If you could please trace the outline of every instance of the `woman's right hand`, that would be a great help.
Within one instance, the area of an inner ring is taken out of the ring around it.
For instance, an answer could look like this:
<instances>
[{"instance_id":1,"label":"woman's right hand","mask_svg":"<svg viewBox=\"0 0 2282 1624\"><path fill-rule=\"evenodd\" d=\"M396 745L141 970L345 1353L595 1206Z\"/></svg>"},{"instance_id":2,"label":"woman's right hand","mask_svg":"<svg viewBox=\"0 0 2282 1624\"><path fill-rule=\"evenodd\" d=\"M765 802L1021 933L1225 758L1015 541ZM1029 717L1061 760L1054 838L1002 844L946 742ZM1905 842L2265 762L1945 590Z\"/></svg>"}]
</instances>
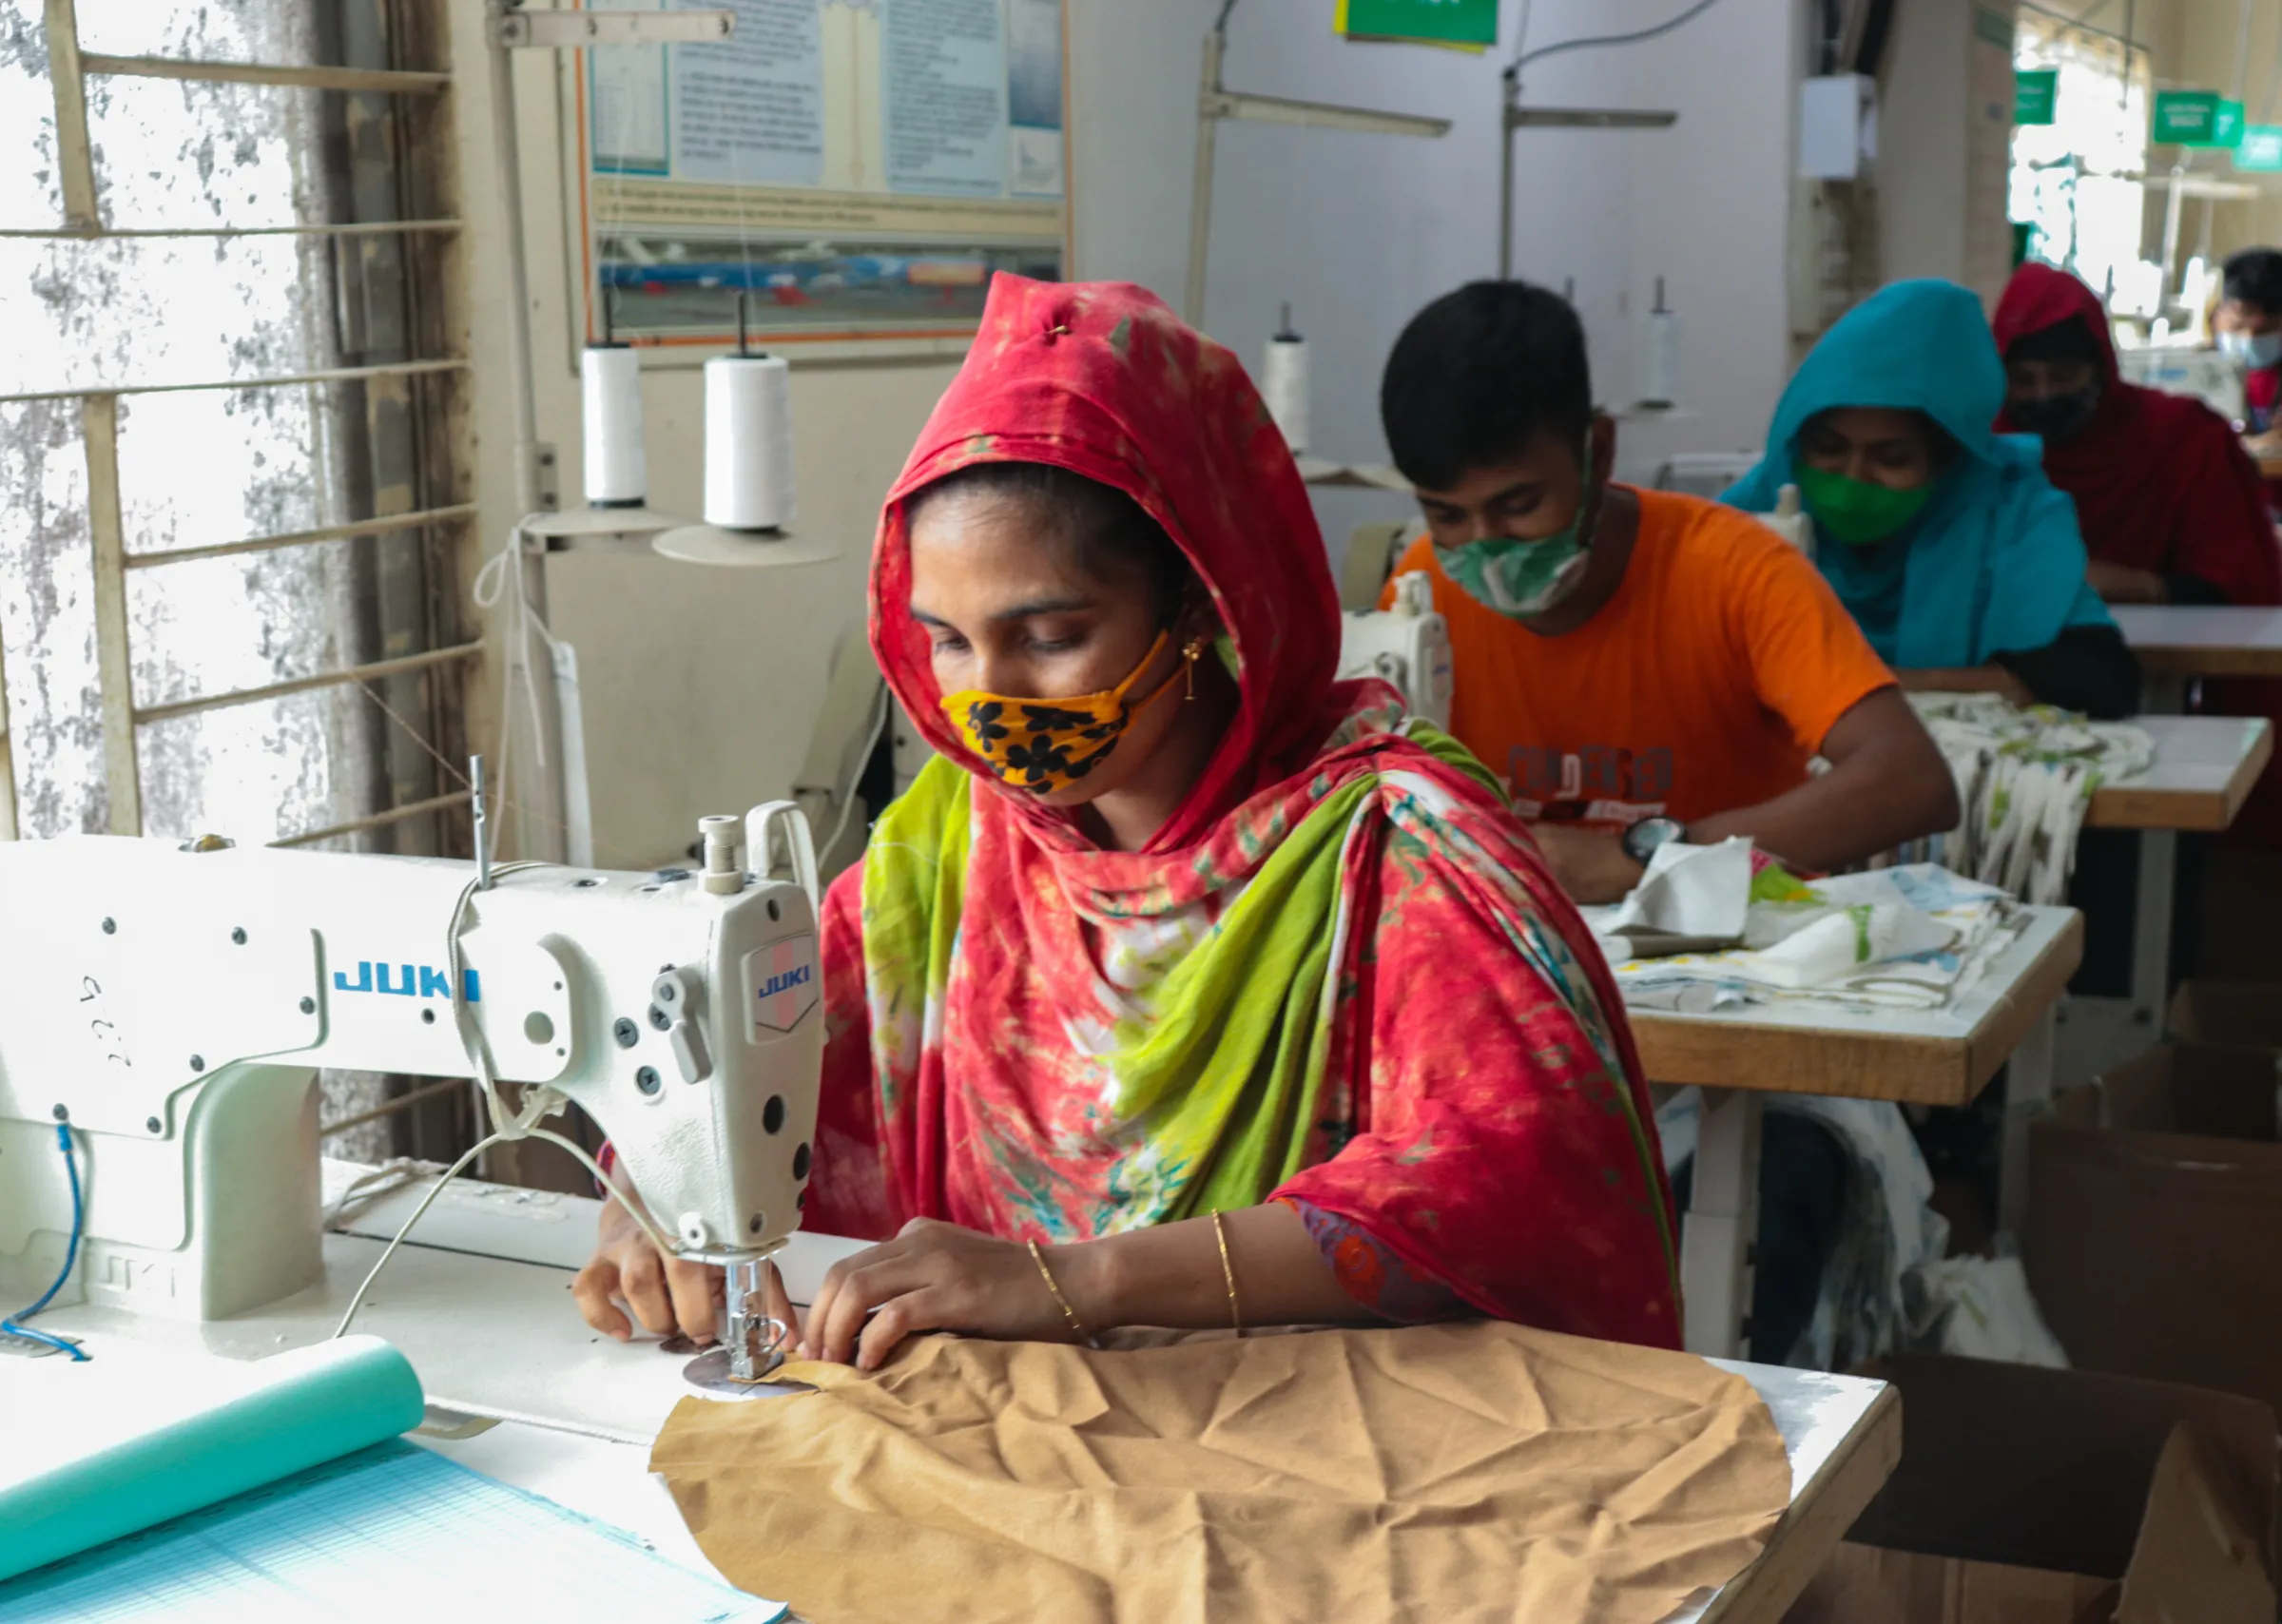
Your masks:
<instances>
[{"instance_id":1,"label":"woman's right hand","mask_svg":"<svg viewBox=\"0 0 2282 1624\"><path fill-rule=\"evenodd\" d=\"M583 1316L590 1325L622 1342L632 1340L633 1327L615 1299L625 1302L647 1331L664 1338L679 1331L700 1344L713 1344L725 1293L723 1269L662 1255L621 1201L607 1200L600 1218L597 1248L571 1286Z\"/></svg>"}]
</instances>

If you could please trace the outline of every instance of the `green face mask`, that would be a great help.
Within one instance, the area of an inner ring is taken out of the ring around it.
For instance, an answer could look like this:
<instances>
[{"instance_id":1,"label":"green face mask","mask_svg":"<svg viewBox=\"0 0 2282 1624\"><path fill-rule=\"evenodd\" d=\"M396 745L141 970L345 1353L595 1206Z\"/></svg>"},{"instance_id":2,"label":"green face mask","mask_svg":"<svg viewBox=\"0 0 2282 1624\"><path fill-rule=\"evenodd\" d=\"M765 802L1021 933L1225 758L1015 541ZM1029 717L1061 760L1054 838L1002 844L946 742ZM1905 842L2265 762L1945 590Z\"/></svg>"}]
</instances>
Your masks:
<instances>
[{"instance_id":1,"label":"green face mask","mask_svg":"<svg viewBox=\"0 0 2282 1624\"><path fill-rule=\"evenodd\" d=\"M1794 475L1804 504L1826 533L1840 544L1855 547L1872 546L1901 532L1921 512L1933 493L1931 483L1912 489L1894 489L1804 466L1797 468Z\"/></svg>"},{"instance_id":2,"label":"green face mask","mask_svg":"<svg viewBox=\"0 0 2282 1624\"><path fill-rule=\"evenodd\" d=\"M1526 619L1548 611L1573 592L1582 578L1589 559L1590 541L1599 518L1601 490L1595 486L1587 490L1573 523L1550 536L1529 539L1491 536L1434 551L1443 571L1476 601L1512 618ZM1589 481L1593 465L1593 441L1588 431L1581 460Z\"/></svg>"}]
</instances>

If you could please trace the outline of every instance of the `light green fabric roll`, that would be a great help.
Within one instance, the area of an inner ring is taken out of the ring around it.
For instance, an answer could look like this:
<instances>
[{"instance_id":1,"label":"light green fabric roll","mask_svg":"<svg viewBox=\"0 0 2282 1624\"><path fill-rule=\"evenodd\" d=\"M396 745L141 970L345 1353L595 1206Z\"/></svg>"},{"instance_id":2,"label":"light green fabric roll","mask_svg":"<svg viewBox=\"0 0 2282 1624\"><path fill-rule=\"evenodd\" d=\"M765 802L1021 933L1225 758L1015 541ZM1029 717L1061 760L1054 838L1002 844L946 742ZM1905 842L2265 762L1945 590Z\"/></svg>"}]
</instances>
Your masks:
<instances>
[{"instance_id":1,"label":"light green fabric roll","mask_svg":"<svg viewBox=\"0 0 2282 1624\"><path fill-rule=\"evenodd\" d=\"M256 1382L248 1391L0 1491L0 1581L168 1520L400 1434L421 1423L424 1402L419 1381L403 1354L377 1337L359 1336L321 1344L250 1363ZM167 1353L155 1345L133 1354L148 1361L154 1382L164 1382Z\"/></svg>"}]
</instances>

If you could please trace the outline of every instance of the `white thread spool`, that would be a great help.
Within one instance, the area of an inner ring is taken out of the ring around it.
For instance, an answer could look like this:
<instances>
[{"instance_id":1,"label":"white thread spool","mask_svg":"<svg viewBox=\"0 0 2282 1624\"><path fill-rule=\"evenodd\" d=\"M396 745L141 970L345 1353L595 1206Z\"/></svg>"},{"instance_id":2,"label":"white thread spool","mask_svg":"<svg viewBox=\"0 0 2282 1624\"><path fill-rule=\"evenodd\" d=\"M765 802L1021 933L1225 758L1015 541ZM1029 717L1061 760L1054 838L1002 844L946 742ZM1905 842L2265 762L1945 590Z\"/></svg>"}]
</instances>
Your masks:
<instances>
[{"instance_id":1,"label":"white thread spool","mask_svg":"<svg viewBox=\"0 0 2282 1624\"><path fill-rule=\"evenodd\" d=\"M1267 341L1264 355L1262 385L1265 400L1291 453L1297 455L1306 452L1309 436L1309 363L1306 340L1292 328L1289 304L1283 305L1281 329Z\"/></svg>"},{"instance_id":2,"label":"white thread spool","mask_svg":"<svg viewBox=\"0 0 2282 1624\"><path fill-rule=\"evenodd\" d=\"M583 432L582 436L583 490L590 507L639 507L647 497L647 486L639 359L637 351L624 344L607 343L586 347L582 364Z\"/></svg>"},{"instance_id":3,"label":"white thread spool","mask_svg":"<svg viewBox=\"0 0 2282 1624\"><path fill-rule=\"evenodd\" d=\"M713 358L705 363L705 521L709 525L739 531L774 530L789 525L796 512L788 364L779 356L739 353Z\"/></svg>"},{"instance_id":4,"label":"white thread spool","mask_svg":"<svg viewBox=\"0 0 2282 1624\"><path fill-rule=\"evenodd\" d=\"M1659 277L1655 283L1655 304L1646 320L1641 357L1640 405L1665 410L1676 404L1679 330L1677 315L1667 307L1664 278Z\"/></svg>"}]
</instances>

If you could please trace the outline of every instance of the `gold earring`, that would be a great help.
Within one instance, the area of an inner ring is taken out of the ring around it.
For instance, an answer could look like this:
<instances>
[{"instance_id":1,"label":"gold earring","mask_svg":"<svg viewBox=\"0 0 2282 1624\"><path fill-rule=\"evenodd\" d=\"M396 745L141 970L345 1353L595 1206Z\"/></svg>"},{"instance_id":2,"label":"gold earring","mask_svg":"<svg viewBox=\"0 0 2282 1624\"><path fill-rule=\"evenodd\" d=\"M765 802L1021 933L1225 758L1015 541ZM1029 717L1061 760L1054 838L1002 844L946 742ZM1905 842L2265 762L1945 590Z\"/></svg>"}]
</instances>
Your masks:
<instances>
[{"instance_id":1,"label":"gold earring","mask_svg":"<svg viewBox=\"0 0 2282 1624\"><path fill-rule=\"evenodd\" d=\"M1184 646L1183 656L1186 662L1186 674L1187 684L1186 702L1191 702L1196 698L1195 684L1196 663L1203 653L1204 642L1201 638L1192 638Z\"/></svg>"}]
</instances>

